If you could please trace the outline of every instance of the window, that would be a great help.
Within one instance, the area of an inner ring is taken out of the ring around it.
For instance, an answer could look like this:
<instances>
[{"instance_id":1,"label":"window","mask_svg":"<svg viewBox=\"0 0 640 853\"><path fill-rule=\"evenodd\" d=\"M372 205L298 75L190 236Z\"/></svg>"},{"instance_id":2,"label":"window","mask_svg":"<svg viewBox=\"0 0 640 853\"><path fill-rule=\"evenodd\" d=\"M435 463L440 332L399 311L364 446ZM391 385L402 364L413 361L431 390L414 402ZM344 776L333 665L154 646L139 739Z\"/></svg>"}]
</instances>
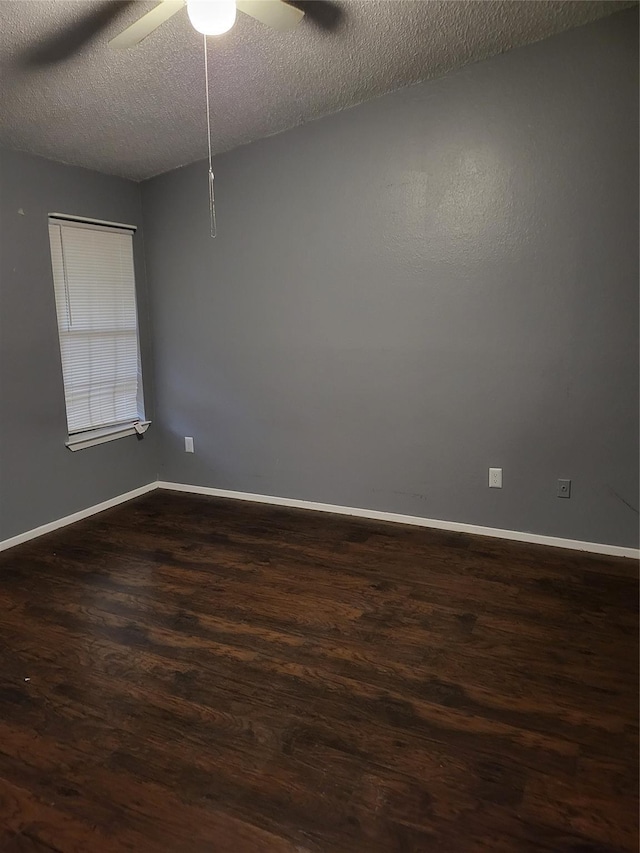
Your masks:
<instances>
[{"instance_id":1,"label":"window","mask_svg":"<svg viewBox=\"0 0 640 853\"><path fill-rule=\"evenodd\" d=\"M75 450L135 432L143 433L148 425L144 418L135 288L132 227L87 222L52 214L49 218L49 233L69 439L66 446Z\"/></svg>"}]
</instances>

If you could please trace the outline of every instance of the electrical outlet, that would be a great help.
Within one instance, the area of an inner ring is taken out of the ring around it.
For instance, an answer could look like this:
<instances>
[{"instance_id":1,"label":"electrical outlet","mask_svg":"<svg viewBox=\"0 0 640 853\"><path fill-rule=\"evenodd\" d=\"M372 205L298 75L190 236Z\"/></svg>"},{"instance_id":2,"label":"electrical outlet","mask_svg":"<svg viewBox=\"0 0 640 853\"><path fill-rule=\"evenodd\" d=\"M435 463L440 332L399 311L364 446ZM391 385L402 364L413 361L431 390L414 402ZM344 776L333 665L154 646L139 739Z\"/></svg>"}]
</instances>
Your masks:
<instances>
[{"instance_id":1,"label":"electrical outlet","mask_svg":"<svg viewBox=\"0 0 640 853\"><path fill-rule=\"evenodd\" d=\"M571 498L571 479L558 479L557 484L557 497L562 498Z\"/></svg>"},{"instance_id":2,"label":"electrical outlet","mask_svg":"<svg viewBox=\"0 0 640 853\"><path fill-rule=\"evenodd\" d=\"M502 468L489 468L489 480L488 484L490 488L502 488Z\"/></svg>"},{"instance_id":3,"label":"electrical outlet","mask_svg":"<svg viewBox=\"0 0 640 853\"><path fill-rule=\"evenodd\" d=\"M185 440L185 452L190 453L194 453L194 441L193 437L185 437L184 442Z\"/></svg>"}]
</instances>

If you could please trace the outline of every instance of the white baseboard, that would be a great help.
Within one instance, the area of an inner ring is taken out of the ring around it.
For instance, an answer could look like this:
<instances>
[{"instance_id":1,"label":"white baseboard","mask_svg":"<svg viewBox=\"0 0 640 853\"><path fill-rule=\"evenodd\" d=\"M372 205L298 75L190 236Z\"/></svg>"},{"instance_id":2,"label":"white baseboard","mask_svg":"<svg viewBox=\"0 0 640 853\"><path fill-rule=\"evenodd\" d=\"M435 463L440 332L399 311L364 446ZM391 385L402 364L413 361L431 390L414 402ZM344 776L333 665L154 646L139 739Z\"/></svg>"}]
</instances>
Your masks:
<instances>
[{"instance_id":1,"label":"white baseboard","mask_svg":"<svg viewBox=\"0 0 640 853\"><path fill-rule=\"evenodd\" d=\"M149 492L159 487L156 481L72 514L53 521L7 539L0 541L0 551L2 551L91 516L105 510Z\"/></svg>"},{"instance_id":2,"label":"white baseboard","mask_svg":"<svg viewBox=\"0 0 640 853\"><path fill-rule=\"evenodd\" d=\"M0 552L103 511L159 488L163 489L287 507L339 514L377 520L465 533L607 555L640 559L640 549L554 537L525 532L486 527L459 522L453 522L376 510L342 506L302 500L162 481L156 481L98 504L20 534L0 542Z\"/></svg>"},{"instance_id":3,"label":"white baseboard","mask_svg":"<svg viewBox=\"0 0 640 853\"><path fill-rule=\"evenodd\" d=\"M636 559L640 559L640 549L554 537L531 533L426 518L383 511L335 505L310 501L241 492L215 488L160 481L155 485L162 489L234 499L345 515L471 534L588 552L611 556L618 556Z\"/></svg>"}]
</instances>

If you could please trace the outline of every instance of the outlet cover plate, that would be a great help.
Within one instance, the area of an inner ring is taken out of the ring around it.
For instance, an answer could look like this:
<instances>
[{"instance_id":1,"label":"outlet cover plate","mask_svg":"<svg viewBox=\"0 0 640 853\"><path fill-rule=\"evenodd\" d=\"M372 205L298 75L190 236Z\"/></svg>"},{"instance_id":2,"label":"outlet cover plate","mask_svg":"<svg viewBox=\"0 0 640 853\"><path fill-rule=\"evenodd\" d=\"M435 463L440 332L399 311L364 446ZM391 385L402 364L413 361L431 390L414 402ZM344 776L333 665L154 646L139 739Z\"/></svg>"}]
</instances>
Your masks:
<instances>
[{"instance_id":1,"label":"outlet cover plate","mask_svg":"<svg viewBox=\"0 0 640 853\"><path fill-rule=\"evenodd\" d=\"M489 480L488 484L490 488L502 488L502 468L489 468Z\"/></svg>"},{"instance_id":2,"label":"outlet cover plate","mask_svg":"<svg viewBox=\"0 0 640 853\"><path fill-rule=\"evenodd\" d=\"M562 498L571 498L571 479L558 479L557 486L557 497Z\"/></svg>"}]
</instances>

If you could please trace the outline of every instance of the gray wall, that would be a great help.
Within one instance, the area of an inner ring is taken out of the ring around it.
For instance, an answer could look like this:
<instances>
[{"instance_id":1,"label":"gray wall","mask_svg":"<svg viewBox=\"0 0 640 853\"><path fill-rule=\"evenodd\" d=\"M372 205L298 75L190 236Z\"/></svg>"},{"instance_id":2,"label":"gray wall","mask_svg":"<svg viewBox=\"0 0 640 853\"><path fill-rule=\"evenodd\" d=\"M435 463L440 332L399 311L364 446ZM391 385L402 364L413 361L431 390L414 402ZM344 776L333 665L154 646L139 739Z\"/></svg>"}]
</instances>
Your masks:
<instances>
[{"instance_id":1,"label":"gray wall","mask_svg":"<svg viewBox=\"0 0 640 853\"><path fill-rule=\"evenodd\" d=\"M156 449L152 426L142 442L133 436L72 453L65 446L67 431L46 214L58 212L141 225L139 185L129 182L0 148L0 540L64 516L150 482L156 479ZM153 414L143 241L141 230L134 237L143 365L147 414Z\"/></svg>"},{"instance_id":2,"label":"gray wall","mask_svg":"<svg viewBox=\"0 0 640 853\"><path fill-rule=\"evenodd\" d=\"M637 10L632 10L271 138L216 158L219 237L208 238L206 166L201 162L143 184L143 203L156 357L156 393L162 430L160 476L166 480L391 511L627 546L638 543L638 337ZM504 489L487 488L487 467L504 467ZM574 481L571 500L555 497L559 477ZM183 436L194 435L196 455L184 454Z\"/></svg>"}]
</instances>

